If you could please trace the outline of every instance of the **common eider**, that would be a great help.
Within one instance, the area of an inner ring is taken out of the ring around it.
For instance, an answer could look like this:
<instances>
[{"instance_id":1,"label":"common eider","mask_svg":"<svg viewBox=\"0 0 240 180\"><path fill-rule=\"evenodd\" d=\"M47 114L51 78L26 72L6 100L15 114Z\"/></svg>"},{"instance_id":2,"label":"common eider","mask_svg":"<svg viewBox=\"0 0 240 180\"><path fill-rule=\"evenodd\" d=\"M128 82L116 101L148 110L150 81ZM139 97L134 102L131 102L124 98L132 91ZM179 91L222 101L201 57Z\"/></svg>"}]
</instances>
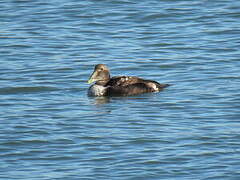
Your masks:
<instances>
[{"instance_id":1,"label":"common eider","mask_svg":"<svg viewBox=\"0 0 240 180\"><path fill-rule=\"evenodd\" d=\"M88 81L89 84L95 82L95 84L91 85L88 90L88 95L91 96L127 96L140 94L144 93L157 92L161 91L161 90L166 87L170 85L166 84L161 84L155 81L151 80L146 80L138 77L132 76L118 76L110 78L110 72L106 65L102 64L98 64L97 66L96 64L94 71L90 77Z\"/></svg>"}]
</instances>

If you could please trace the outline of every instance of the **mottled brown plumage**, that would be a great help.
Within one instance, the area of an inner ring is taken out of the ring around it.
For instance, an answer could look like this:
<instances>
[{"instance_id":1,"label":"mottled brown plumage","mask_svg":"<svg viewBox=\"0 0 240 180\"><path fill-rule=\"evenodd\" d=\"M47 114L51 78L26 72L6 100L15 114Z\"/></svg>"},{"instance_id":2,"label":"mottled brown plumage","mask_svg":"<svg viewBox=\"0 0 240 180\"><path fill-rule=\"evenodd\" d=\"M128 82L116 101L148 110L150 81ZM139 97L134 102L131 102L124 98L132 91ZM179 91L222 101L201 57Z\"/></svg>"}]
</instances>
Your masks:
<instances>
[{"instance_id":1,"label":"mottled brown plumage","mask_svg":"<svg viewBox=\"0 0 240 180\"><path fill-rule=\"evenodd\" d=\"M161 90L166 87L170 85L166 84L161 84L155 81L150 80L146 80L135 76L119 76L110 78L110 73L106 65L102 64L98 64L97 66L96 64L94 71L91 76L88 82L90 83L95 82L97 82L89 88L88 95L93 96L124 96L135 95L144 93L157 92L161 91Z\"/></svg>"}]
</instances>

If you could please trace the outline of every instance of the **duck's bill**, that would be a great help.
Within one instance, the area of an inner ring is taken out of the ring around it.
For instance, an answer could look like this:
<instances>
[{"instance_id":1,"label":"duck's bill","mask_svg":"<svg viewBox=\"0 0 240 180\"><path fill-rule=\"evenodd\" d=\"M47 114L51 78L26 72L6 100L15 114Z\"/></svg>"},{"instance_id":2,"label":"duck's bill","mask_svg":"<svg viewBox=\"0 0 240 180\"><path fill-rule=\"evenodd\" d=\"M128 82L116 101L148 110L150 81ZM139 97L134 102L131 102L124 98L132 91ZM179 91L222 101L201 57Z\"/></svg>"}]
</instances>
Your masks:
<instances>
[{"instance_id":1,"label":"duck's bill","mask_svg":"<svg viewBox=\"0 0 240 180\"><path fill-rule=\"evenodd\" d=\"M90 77L88 81L88 84L90 84L96 81L97 74L95 70Z\"/></svg>"},{"instance_id":2,"label":"duck's bill","mask_svg":"<svg viewBox=\"0 0 240 180\"><path fill-rule=\"evenodd\" d=\"M92 79L90 79L86 82L89 84L93 83L95 81Z\"/></svg>"}]
</instances>

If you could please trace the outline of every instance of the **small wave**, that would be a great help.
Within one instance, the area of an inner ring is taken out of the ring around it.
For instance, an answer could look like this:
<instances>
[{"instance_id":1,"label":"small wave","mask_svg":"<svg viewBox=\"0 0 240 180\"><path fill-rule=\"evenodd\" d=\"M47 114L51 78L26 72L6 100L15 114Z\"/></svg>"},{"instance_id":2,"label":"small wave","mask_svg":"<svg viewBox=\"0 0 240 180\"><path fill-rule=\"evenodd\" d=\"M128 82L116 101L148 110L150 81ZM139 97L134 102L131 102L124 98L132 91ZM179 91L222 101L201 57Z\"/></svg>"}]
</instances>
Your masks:
<instances>
[{"instance_id":1,"label":"small wave","mask_svg":"<svg viewBox=\"0 0 240 180\"><path fill-rule=\"evenodd\" d=\"M31 93L44 92L49 91L53 91L57 90L57 88L46 86L37 86L33 87L14 87L0 88L0 94L18 94Z\"/></svg>"}]
</instances>

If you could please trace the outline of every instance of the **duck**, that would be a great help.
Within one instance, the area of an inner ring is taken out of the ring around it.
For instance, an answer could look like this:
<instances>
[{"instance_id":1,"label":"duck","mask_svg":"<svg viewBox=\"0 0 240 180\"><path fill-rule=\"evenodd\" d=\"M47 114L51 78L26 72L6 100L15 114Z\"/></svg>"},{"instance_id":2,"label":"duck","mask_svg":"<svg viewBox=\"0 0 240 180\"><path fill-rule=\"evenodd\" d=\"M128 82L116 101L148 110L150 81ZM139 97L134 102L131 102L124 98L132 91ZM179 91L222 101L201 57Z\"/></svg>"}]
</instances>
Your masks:
<instances>
[{"instance_id":1,"label":"duck","mask_svg":"<svg viewBox=\"0 0 240 180\"><path fill-rule=\"evenodd\" d=\"M161 84L155 81L151 80L143 79L139 77L135 76L116 76L112 77L110 76L110 72L108 68L105 64L97 64L95 67L93 72L90 77L88 81L88 84L93 84L89 87L88 92L88 96L131 96L146 93L160 92L160 91L169 86L169 84Z\"/></svg>"}]
</instances>

